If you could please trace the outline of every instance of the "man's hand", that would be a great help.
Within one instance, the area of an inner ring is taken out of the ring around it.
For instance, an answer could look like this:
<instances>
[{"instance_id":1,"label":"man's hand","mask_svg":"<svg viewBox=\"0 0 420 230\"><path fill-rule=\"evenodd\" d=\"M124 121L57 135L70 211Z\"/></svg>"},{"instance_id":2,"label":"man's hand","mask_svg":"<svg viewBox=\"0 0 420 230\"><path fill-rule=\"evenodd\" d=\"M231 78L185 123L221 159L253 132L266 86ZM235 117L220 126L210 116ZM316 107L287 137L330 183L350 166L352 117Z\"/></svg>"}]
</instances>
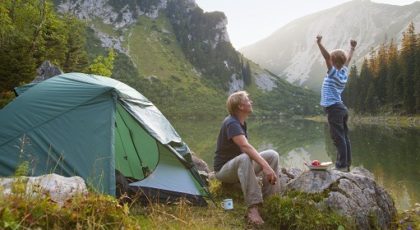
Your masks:
<instances>
[{"instance_id":1,"label":"man's hand","mask_svg":"<svg viewBox=\"0 0 420 230\"><path fill-rule=\"evenodd\" d=\"M265 176L266 176L269 183L273 185L276 184L277 180L277 176L273 169L270 167L265 167L264 169L263 167L263 172Z\"/></svg>"},{"instance_id":2,"label":"man's hand","mask_svg":"<svg viewBox=\"0 0 420 230\"><path fill-rule=\"evenodd\" d=\"M322 37L321 35L317 35L316 38L318 44L321 43Z\"/></svg>"},{"instance_id":3,"label":"man's hand","mask_svg":"<svg viewBox=\"0 0 420 230\"><path fill-rule=\"evenodd\" d=\"M357 41L355 40L350 40L351 47L354 48L356 47L357 43Z\"/></svg>"}]
</instances>

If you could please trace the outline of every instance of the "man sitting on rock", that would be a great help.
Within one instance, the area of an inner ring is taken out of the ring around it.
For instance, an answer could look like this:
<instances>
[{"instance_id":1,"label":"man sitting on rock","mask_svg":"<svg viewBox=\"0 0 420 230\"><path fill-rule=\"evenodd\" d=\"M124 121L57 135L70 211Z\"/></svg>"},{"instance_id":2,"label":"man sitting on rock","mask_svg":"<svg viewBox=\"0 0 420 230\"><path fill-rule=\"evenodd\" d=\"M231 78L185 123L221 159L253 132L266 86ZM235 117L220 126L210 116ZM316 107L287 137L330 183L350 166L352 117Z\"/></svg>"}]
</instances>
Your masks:
<instances>
[{"instance_id":1,"label":"man sitting on rock","mask_svg":"<svg viewBox=\"0 0 420 230\"><path fill-rule=\"evenodd\" d=\"M258 207L263 201L263 197L279 192L277 182L279 171L279 157L277 152L273 150L268 150L258 153L254 147L248 141L247 127L245 121L252 112L252 102L248 97L248 93L244 91L239 91L229 96L226 103L229 114L223 121L217 141L217 148L215 153L214 162L215 177L219 180L226 183L235 183L239 182L246 202L248 206L248 210L246 216L250 224L260 225L264 223L259 212ZM257 176L263 174L262 189L259 184Z\"/></svg>"}]
</instances>

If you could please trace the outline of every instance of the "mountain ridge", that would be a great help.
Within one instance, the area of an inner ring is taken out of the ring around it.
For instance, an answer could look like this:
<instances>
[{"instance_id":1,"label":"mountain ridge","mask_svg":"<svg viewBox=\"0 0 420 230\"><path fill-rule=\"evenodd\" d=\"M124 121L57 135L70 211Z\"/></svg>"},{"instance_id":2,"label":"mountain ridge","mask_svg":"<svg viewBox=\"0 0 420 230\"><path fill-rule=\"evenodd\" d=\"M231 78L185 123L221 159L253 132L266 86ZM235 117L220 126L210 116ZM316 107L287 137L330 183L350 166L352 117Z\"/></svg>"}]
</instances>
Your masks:
<instances>
[{"instance_id":1,"label":"mountain ridge","mask_svg":"<svg viewBox=\"0 0 420 230\"><path fill-rule=\"evenodd\" d=\"M232 92L244 89L250 92L260 102L261 108L266 108L262 113L269 116L291 113L303 113L320 111L317 105L317 96L310 91L293 86L248 60L235 50L230 42L226 27L227 23L226 16L221 12L205 12L198 6L194 0L149 0L145 1L81 0L55 0L56 8L62 13L70 13L85 21L95 35L88 42L90 47L102 47L101 53L108 48L115 48L119 53L112 77L132 85L167 113L174 117L191 116L195 113L205 116L212 113L219 114L225 113L224 104L225 97ZM281 94L292 99L283 100L292 102L290 105L283 104L273 109L269 103L283 99L277 97ZM208 98L208 105L202 103L201 98ZM178 108L187 108L182 111ZM273 91L285 91L283 93Z\"/></svg>"},{"instance_id":2,"label":"mountain ridge","mask_svg":"<svg viewBox=\"0 0 420 230\"><path fill-rule=\"evenodd\" d=\"M325 71L323 60L316 46L315 39L316 35L320 34L324 36L323 42L328 51L337 48L348 49L351 37L359 41L352 64L360 66L363 60L369 53L371 48L375 49L382 43L393 38L395 42L400 41L403 32L410 21L414 21L415 25L420 26L420 3L416 2L406 6L396 6L363 0L354 0L337 6L296 19L277 30L269 36L251 45L238 50L246 57L290 82L318 91ZM331 18L343 18L343 20L331 20ZM348 17L352 20L344 20Z\"/></svg>"}]
</instances>

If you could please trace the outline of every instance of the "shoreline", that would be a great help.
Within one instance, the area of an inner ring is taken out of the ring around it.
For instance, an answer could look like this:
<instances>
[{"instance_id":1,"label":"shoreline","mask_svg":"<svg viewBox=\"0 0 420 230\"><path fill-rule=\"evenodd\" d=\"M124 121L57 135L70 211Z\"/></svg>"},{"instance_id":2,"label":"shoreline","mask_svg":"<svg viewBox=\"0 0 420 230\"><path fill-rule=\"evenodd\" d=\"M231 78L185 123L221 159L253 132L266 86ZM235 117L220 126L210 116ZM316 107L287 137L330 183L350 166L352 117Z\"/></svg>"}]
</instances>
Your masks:
<instances>
[{"instance_id":1,"label":"shoreline","mask_svg":"<svg viewBox=\"0 0 420 230\"><path fill-rule=\"evenodd\" d=\"M393 127L408 128L420 128L420 115L410 116L398 116L394 115L390 116L388 115L372 116L352 115L350 113L349 120L349 124L356 125L380 125ZM319 116L304 117L305 120L310 120L316 122L327 122L327 119L325 115L317 115Z\"/></svg>"}]
</instances>

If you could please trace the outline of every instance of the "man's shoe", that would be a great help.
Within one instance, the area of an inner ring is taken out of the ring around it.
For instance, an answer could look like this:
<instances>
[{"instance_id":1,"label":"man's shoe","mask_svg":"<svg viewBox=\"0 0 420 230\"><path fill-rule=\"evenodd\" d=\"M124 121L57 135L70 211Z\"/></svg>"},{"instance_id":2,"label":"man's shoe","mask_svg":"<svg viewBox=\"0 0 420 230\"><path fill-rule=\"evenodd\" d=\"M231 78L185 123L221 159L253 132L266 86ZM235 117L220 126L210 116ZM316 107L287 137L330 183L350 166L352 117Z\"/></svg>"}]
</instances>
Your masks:
<instances>
[{"instance_id":1,"label":"man's shoe","mask_svg":"<svg viewBox=\"0 0 420 230\"><path fill-rule=\"evenodd\" d=\"M333 170L335 170L343 172L350 172L349 168L347 167L340 168L334 167Z\"/></svg>"}]
</instances>

